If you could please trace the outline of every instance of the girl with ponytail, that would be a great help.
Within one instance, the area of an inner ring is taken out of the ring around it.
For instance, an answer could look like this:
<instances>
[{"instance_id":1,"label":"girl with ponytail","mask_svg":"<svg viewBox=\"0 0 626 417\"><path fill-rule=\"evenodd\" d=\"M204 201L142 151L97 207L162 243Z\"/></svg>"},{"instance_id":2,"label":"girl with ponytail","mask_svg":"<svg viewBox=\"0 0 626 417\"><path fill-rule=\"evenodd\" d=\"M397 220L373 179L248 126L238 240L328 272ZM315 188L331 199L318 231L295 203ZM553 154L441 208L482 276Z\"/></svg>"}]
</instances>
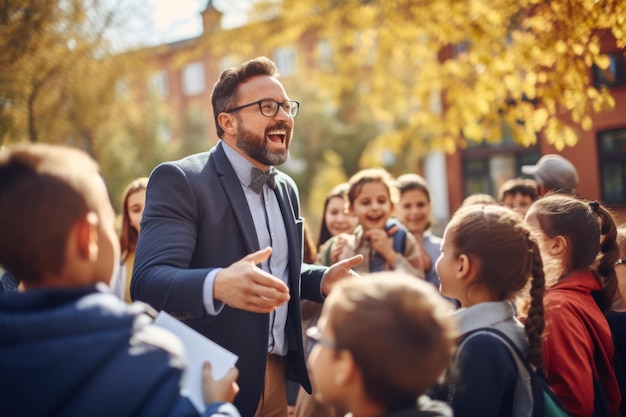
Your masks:
<instances>
[{"instance_id":1,"label":"girl with ponytail","mask_svg":"<svg viewBox=\"0 0 626 417\"><path fill-rule=\"evenodd\" d=\"M447 401L453 408L455 417L472 416L517 416L529 413L532 408L532 396L520 373L507 341L496 335L501 333L524 354L531 366L542 367L542 351L544 275L539 250L522 218L510 209L495 205L469 205L459 208L445 229L441 251L436 266L441 283L441 294L460 300L461 308L455 312L461 335L455 360L447 373L448 383L444 390L438 389L436 396ZM528 292L530 300L528 316L523 325L517 318L514 301L524 291Z\"/></svg>"},{"instance_id":2,"label":"girl with ponytail","mask_svg":"<svg viewBox=\"0 0 626 417\"><path fill-rule=\"evenodd\" d=\"M550 386L572 416L618 415L621 397L613 365L614 348L610 329L605 316L616 299L618 284L614 267L619 258L619 250L616 240L616 225L610 213L597 202L587 202L568 195L552 194L541 198L534 203L527 214L526 221L535 231L546 273L547 287L544 300L546 321L546 334L543 346L546 377Z\"/></svg>"}]
</instances>

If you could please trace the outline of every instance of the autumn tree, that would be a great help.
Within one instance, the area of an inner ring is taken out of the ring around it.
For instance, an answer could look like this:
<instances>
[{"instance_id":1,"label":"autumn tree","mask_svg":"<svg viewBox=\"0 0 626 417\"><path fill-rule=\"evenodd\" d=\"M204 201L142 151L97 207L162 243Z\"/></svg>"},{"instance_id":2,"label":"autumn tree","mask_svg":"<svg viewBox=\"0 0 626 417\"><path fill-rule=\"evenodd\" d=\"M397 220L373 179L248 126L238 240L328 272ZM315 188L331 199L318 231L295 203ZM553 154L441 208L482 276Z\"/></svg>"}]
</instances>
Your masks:
<instances>
[{"instance_id":1,"label":"autumn tree","mask_svg":"<svg viewBox=\"0 0 626 417\"><path fill-rule=\"evenodd\" d=\"M273 0L258 2L252 19L264 20L265 24L255 26L254 38L278 46L312 34L327 45L332 57L324 69L315 61L308 72L319 71L320 84L332 89L337 104L348 94L353 94L360 109L365 109L383 131L364 156L371 165L382 148L399 153L425 154L429 149L443 149L451 152L471 141L501 141L503 125L512 130L516 142L527 146L537 142L537 133L543 131L549 141L559 149L577 142L576 128L591 129L590 114L612 108L615 103L608 90L594 86L590 79L590 67L607 68L609 59L600 52L601 36L611 36L619 48L626 48L626 2L619 0L470 0L466 1L448 0Z\"/></svg>"},{"instance_id":2,"label":"autumn tree","mask_svg":"<svg viewBox=\"0 0 626 417\"><path fill-rule=\"evenodd\" d=\"M167 118L159 104L146 97L141 88L147 78L148 67L142 51L121 53L122 46L115 42L128 33L126 17L132 14L136 20L140 14L132 8L139 6L131 1L79 0L45 0L39 1L7 0L0 3L0 145L15 142L36 142L61 143L78 147L88 152L99 161L114 201L128 181L137 176L146 176L157 163L171 157L175 149L158 140L157 128L160 121Z\"/></svg>"}]
</instances>

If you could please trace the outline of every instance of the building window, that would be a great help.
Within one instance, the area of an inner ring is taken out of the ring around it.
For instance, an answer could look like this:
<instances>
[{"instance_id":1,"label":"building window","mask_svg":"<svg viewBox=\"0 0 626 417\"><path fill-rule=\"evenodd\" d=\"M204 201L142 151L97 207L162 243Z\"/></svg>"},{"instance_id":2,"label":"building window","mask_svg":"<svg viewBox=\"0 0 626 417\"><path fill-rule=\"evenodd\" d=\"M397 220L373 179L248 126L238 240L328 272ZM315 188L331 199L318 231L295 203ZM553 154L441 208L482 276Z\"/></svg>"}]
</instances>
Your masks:
<instances>
[{"instance_id":1,"label":"building window","mask_svg":"<svg viewBox=\"0 0 626 417\"><path fill-rule=\"evenodd\" d=\"M294 47L289 46L277 49L275 53L275 62L279 72L281 74L284 76L289 76L296 72L297 66L297 58L296 51Z\"/></svg>"},{"instance_id":2,"label":"building window","mask_svg":"<svg viewBox=\"0 0 626 417\"><path fill-rule=\"evenodd\" d=\"M315 50L317 60L317 64L319 68L326 69L331 69L333 62L333 53L331 45L327 40L320 40L317 44Z\"/></svg>"},{"instance_id":3,"label":"building window","mask_svg":"<svg viewBox=\"0 0 626 417\"><path fill-rule=\"evenodd\" d=\"M469 142L467 149L462 152L462 164L464 187L464 197L478 193L485 193L496 197L499 188L505 181L522 176L521 169L522 165L534 165L540 157L539 149L536 145L526 148L515 144L510 127L503 123L502 128L502 140L498 143L480 142L482 143Z\"/></svg>"},{"instance_id":4,"label":"building window","mask_svg":"<svg viewBox=\"0 0 626 417\"><path fill-rule=\"evenodd\" d=\"M183 69L183 91L184 95L189 96L199 94L205 91L205 81L204 66L202 62L194 62L186 65Z\"/></svg>"},{"instance_id":5,"label":"building window","mask_svg":"<svg viewBox=\"0 0 626 417\"><path fill-rule=\"evenodd\" d=\"M609 204L626 203L626 128L622 128L608 131L599 132L597 136L598 143L599 165L601 168L600 176L601 182L601 197L603 202Z\"/></svg>"},{"instance_id":6,"label":"building window","mask_svg":"<svg viewBox=\"0 0 626 417\"><path fill-rule=\"evenodd\" d=\"M239 64L245 60L241 57L237 55L229 55L220 58L218 63L219 67L219 71L222 72L230 68L237 67Z\"/></svg>"},{"instance_id":7,"label":"building window","mask_svg":"<svg viewBox=\"0 0 626 417\"><path fill-rule=\"evenodd\" d=\"M161 98L165 98L168 93L168 85L167 72L163 70L156 73L152 74L149 80L149 89L150 93L155 95Z\"/></svg>"},{"instance_id":8,"label":"building window","mask_svg":"<svg viewBox=\"0 0 626 417\"><path fill-rule=\"evenodd\" d=\"M596 87L599 87L603 85L608 87L621 86L626 85L626 51L617 51L606 54L610 63L606 69L602 69L594 65L593 68L594 82Z\"/></svg>"}]
</instances>

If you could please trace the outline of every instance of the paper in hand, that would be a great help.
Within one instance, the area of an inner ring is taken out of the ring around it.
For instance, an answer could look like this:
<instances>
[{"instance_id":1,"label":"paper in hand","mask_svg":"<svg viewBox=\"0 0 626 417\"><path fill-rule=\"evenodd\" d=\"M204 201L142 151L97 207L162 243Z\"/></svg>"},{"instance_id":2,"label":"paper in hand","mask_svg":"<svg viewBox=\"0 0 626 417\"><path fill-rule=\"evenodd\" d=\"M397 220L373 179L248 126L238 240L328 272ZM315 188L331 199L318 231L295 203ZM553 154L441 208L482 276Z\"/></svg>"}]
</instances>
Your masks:
<instances>
[{"instance_id":1,"label":"paper in hand","mask_svg":"<svg viewBox=\"0 0 626 417\"><path fill-rule=\"evenodd\" d=\"M203 364L207 361L211 363L212 375L214 379L220 379L234 366L238 358L238 356L227 350L165 312L161 311L155 320L154 324L170 331L180 338L184 346L185 350L187 366L184 373L181 388L181 392L188 397L199 412L202 413L206 407L204 403L202 391L202 376Z\"/></svg>"}]
</instances>

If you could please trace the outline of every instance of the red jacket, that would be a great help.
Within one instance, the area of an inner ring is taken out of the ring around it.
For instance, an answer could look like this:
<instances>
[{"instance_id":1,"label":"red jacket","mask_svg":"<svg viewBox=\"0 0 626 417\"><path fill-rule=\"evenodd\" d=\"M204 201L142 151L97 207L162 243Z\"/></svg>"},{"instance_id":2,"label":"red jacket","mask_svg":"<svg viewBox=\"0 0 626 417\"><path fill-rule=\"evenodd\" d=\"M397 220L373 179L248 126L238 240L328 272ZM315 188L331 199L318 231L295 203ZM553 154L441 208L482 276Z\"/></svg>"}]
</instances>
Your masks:
<instances>
[{"instance_id":1,"label":"red jacket","mask_svg":"<svg viewBox=\"0 0 626 417\"><path fill-rule=\"evenodd\" d=\"M601 288L600 283L590 271L578 270L569 274L546 292L544 300L546 323L546 338L544 342L545 369L549 384L555 393L561 400L572 416L591 416L594 409L594 394L593 381L597 380L601 382L607 402L608 409L611 416L618 416L621 397L613 366L614 347L610 329L605 317L592 297L591 292Z\"/></svg>"}]
</instances>

